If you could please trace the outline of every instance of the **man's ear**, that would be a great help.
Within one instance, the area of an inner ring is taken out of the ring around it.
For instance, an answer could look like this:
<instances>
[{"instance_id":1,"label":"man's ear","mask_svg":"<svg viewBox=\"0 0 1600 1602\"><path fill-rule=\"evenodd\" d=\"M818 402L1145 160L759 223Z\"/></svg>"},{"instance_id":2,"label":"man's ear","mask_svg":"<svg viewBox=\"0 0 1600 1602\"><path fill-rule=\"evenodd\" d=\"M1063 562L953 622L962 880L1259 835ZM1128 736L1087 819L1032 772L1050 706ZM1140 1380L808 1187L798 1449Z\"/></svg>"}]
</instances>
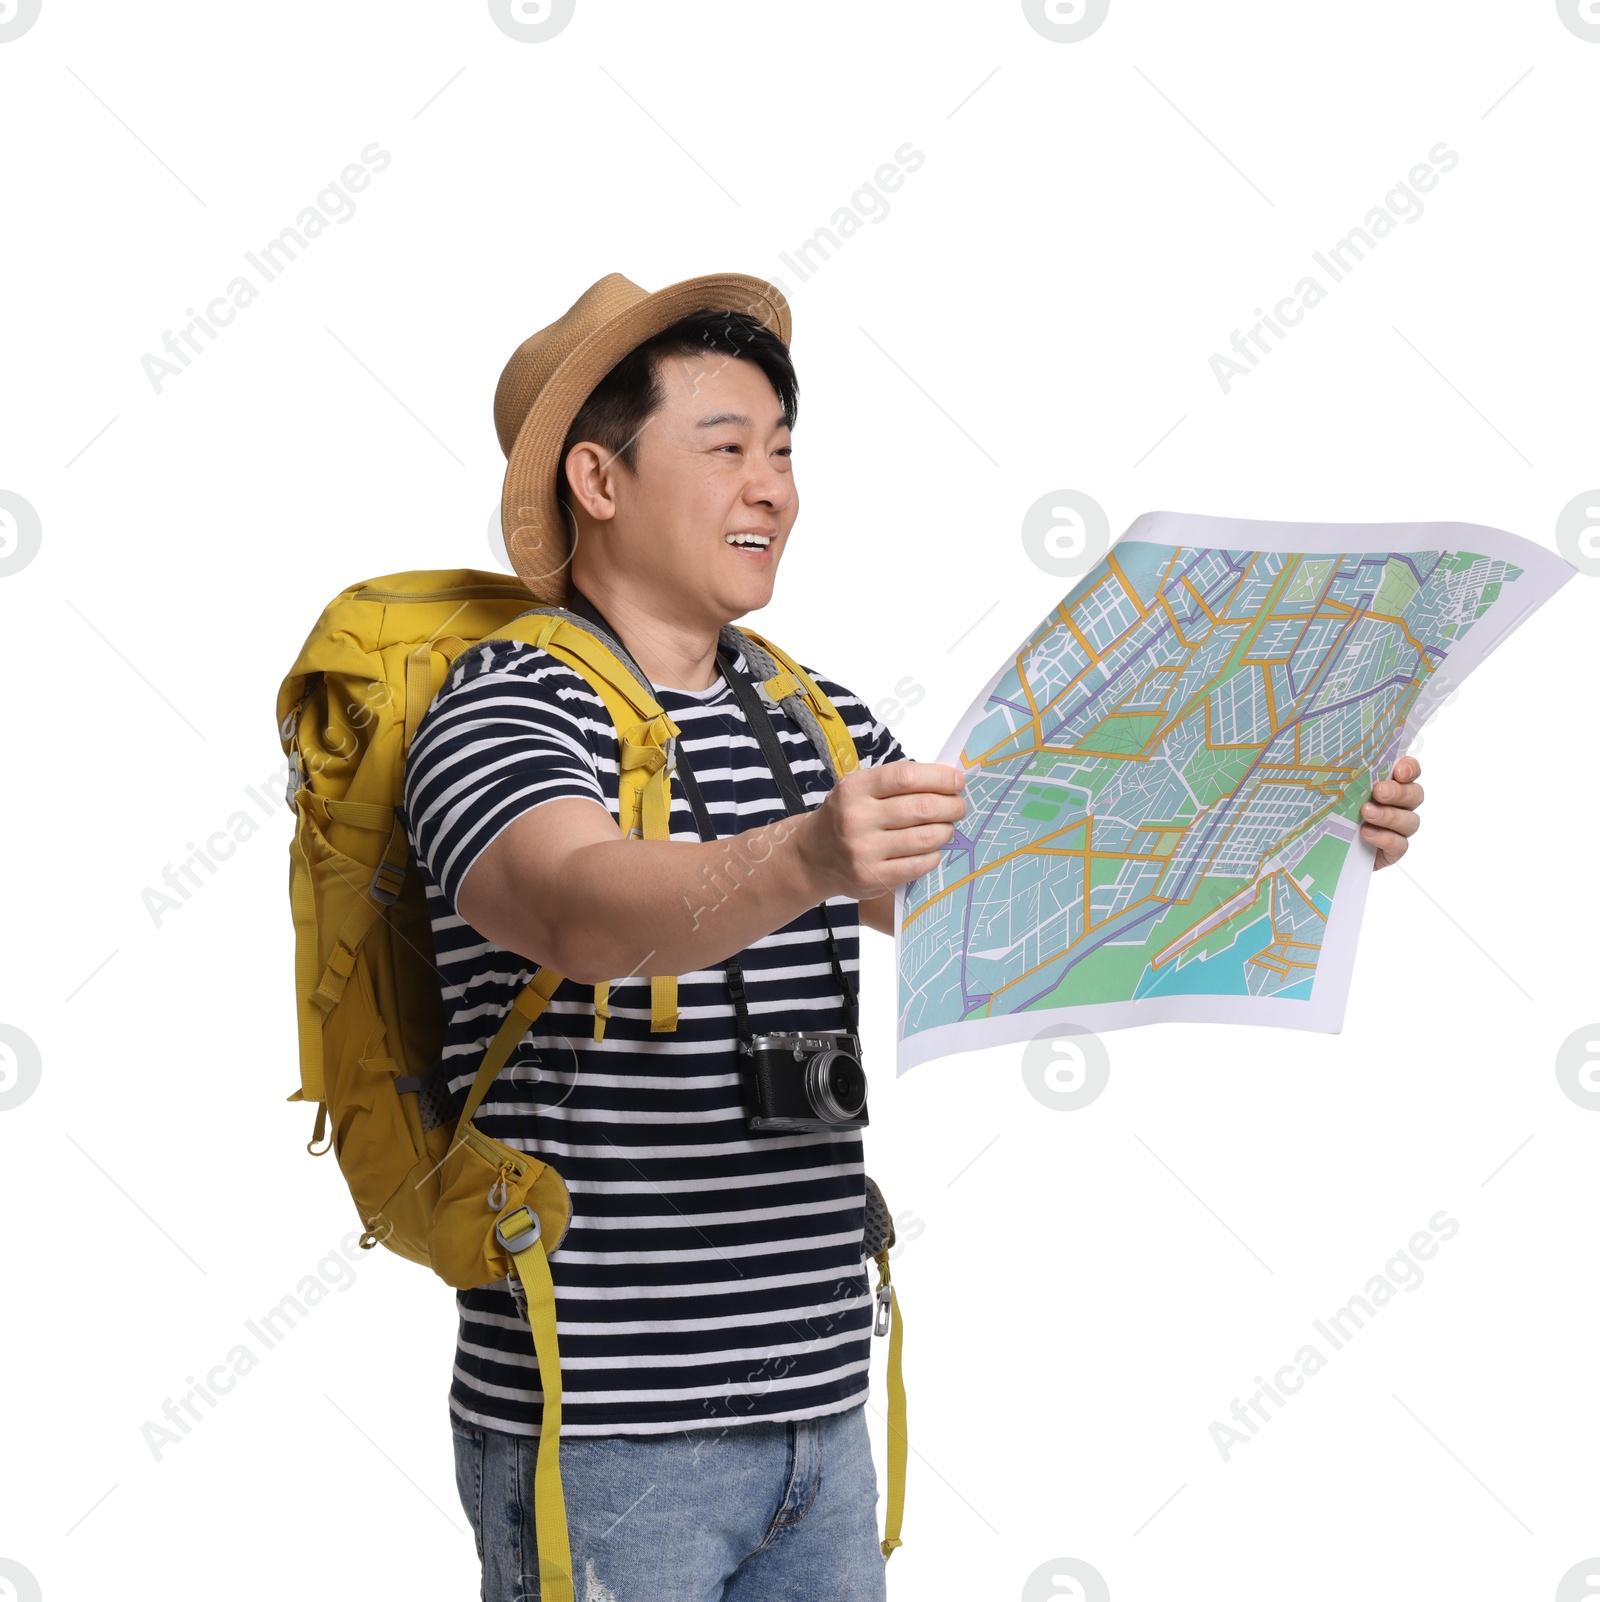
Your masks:
<instances>
[{"instance_id":1,"label":"man's ear","mask_svg":"<svg viewBox=\"0 0 1600 1602\"><path fill-rule=\"evenodd\" d=\"M575 507L580 508L594 521L608 521L616 515L613 476L618 466L617 458L595 442L579 442L568 452L564 466L564 471L570 500Z\"/></svg>"}]
</instances>

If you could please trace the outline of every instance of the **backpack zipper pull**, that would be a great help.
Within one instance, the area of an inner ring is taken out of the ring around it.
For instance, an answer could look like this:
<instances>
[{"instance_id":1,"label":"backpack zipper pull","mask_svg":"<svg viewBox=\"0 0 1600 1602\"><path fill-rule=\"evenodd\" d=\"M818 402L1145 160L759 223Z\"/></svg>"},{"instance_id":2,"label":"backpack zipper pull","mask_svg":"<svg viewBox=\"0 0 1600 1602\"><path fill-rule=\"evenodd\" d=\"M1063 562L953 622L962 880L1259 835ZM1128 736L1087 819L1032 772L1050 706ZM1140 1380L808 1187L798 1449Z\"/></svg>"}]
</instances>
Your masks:
<instances>
[{"instance_id":1,"label":"backpack zipper pull","mask_svg":"<svg viewBox=\"0 0 1600 1602\"><path fill-rule=\"evenodd\" d=\"M507 1182L514 1172L513 1165L508 1161L503 1161L500 1166L498 1177L488 1193L487 1202L489 1210L497 1212L505 1205L508 1193Z\"/></svg>"}]
</instances>

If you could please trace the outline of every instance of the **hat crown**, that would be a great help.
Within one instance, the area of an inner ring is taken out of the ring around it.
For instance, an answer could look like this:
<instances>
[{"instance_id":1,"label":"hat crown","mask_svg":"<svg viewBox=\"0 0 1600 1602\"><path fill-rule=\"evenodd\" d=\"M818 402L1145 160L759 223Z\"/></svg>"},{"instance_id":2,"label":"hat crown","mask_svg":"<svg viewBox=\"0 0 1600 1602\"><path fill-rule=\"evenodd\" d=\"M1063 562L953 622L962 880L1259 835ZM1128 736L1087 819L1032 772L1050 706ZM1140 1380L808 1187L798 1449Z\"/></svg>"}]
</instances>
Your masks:
<instances>
[{"instance_id":1,"label":"hat crown","mask_svg":"<svg viewBox=\"0 0 1600 1602\"><path fill-rule=\"evenodd\" d=\"M648 297L647 292L620 273L610 273L591 285L561 317L523 340L504 367L496 391L494 403L495 430L503 452L507 458L532 404L562 361L587 337L622 312Z\"/></svg>"}]
</instances>

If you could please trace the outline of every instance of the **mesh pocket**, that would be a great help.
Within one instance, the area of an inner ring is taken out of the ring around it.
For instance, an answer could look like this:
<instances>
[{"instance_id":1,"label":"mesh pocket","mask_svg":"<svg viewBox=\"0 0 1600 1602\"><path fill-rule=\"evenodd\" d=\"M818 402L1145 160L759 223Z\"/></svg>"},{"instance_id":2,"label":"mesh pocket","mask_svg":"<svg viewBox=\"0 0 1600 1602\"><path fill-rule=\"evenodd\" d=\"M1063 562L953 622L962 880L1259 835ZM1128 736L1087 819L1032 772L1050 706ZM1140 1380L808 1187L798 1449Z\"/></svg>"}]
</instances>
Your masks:
<instances>
[{"instance_id":1,"label":"mesh pocket","mask_svg":"<svg viewBox=\"0 0 1600 1602\"><path fill-rule=\"evenodd\" d=\"M448 1085L449 1075L441 1059L420 1081L417 1098L417 1106L424 1132L448 1125L452 1119Z\"/></svg>"},{"instance_id":2,"label":"mesh pocket","mask_svg":"<svg viewBox=\"0 0 1600 1602\"><path fill-rule=\"evenodd\" d=\"M893 1244L894 1237L892 1223L884 1197L875 1182L869 1176L865 1178L866 1196L865 1218L863 1236L863 1257L874 1258L887 1247Z\"/></svg>"}]
</instances>

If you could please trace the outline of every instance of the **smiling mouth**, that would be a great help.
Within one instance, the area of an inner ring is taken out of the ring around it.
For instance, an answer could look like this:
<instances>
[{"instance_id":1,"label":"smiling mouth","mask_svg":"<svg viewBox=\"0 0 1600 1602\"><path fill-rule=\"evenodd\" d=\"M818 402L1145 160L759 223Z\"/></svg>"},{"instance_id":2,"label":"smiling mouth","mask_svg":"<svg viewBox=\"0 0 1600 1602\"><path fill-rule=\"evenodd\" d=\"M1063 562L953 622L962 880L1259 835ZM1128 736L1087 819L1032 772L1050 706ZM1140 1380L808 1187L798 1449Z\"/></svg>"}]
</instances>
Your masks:
<instances>
[{"instance_id":1,"label":"smiling mouth","mask_svg":"<svg viewBox=\"0 0 1600 1602\"><path fill-rule=\"evenodd\" d=\"M725 543L737 549L765 551L774 543L775 536L757 532L744 532L725 535Z\"/></svg>"}]
</instances>

